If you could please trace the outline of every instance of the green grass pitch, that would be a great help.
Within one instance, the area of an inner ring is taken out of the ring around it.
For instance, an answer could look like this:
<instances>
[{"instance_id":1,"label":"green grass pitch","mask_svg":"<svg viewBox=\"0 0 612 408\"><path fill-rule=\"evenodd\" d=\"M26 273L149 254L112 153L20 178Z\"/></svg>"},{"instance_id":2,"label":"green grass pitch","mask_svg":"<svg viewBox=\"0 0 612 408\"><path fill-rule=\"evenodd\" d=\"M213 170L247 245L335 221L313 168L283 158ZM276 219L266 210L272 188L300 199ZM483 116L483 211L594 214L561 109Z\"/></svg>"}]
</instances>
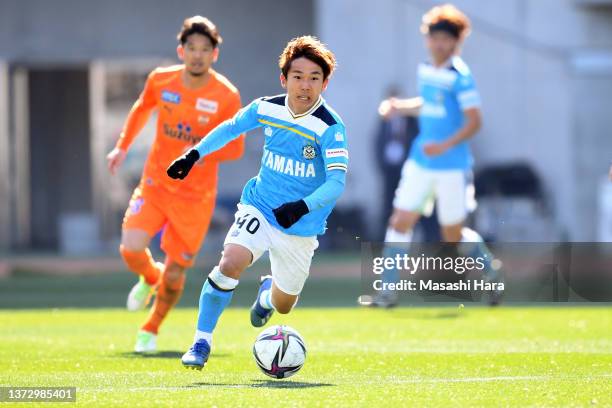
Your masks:
<instances>
[{"instance_id":1,"label":"green grass pitch","mask_svg":"<svg viewBox=\"0 0 612 408\"><path fill-rule=\"evenodd\" d=\"M309 352L304 368L288 380L270 380L257 369L250 349L259 330L250 327L247 308L230 308L222 317L214 337L213 352L208 364L201 372L182 368L179 359L192 340L196 309L175 309L163 328L158 341L159 353L144 357L131 354L135 333L146 312L132 314L117 309L0 310L0 386L76 386L79 406L329 406L603 406L612 406L612 310L608 307L511 308L490 309L469 306L465 308L400 308L392 311L349 308L298 308L288 316L275 315L269 324L289 324L304 336Z\"/></svg>"}]
</instances>

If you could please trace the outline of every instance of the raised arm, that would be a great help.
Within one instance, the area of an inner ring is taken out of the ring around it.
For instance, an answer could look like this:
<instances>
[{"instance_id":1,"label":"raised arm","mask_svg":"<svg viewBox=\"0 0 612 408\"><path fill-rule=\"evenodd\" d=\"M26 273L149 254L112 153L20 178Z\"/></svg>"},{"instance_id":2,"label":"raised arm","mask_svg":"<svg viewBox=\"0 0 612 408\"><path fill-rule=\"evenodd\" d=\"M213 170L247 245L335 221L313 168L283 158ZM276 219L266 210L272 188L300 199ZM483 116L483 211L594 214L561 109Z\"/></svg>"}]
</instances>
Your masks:
<instances>
[{"instance_id":1,"label":"raised arm","mask_svg":"<svg viewBox=\"0 0 612 408\"><path fill-rule=\"evenodd\" d=\"M234 160L241 158L244 152L244 133L237 138L233 140L222 148L207 156L206 161L214 161L218 162ZM238 113L241 108L240 96L237 93L228 104L222 113L224 118L229 118Z\"/></svg>"},{"instance_id":2,"label":"raised arm","mask_svg":"<svg viewBox=\"0 0 612 408\"><path fill-rule=\"evenodd\" d=\"M403 116L411 116L415 117L419 115L423 101L421 97L414 97L406 99L392 98L383 100L379 105L378 112L382 117L387 118L394 114L399 114Z\"/></svg>"},{"instance_id":3,"label":"raised arm","mask_svg":"<svg viewBox=\"0 0 612 408\"><path fill-rule=\"evenodd\" d=\"M260 100L256 100L240 110L230 119L223 122L216 127L196 145L183 155L174 160L167 170L168 176L174 179L183 179L186 177L193 166L200 158L215 152L222 148L233 140L237 139L241 134L258 127L262 126L257 119L257 110Z\"/></svg>"},{"instance_id":4,"label":"raised arm","mask_svg":"<svg viewBox=\"0 0 612 408\"><path fill-rule=\"evenodd\" d=\"M147 122L153 109L155 108L157 103L153 84L154 70L148 77L144 89L137 100L132 107L129 113L125 124L115 147L107 156L107 162L110 173L114 175L125 159L127 152L133 141L140 132Z\"/></svg>"}]
</instances>

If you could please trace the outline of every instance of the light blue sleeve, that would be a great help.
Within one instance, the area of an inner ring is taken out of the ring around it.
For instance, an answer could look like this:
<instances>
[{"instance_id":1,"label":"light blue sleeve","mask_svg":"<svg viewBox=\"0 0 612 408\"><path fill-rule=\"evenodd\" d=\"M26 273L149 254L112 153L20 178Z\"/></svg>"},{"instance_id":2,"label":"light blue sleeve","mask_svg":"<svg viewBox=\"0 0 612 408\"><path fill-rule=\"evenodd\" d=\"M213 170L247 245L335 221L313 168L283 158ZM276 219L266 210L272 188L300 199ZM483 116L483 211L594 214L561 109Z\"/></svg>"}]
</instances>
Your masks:
<instances>
[{"instance_id":1,"label":"light blue sleeve","mask_svg":"<svg viewBox=\"0 0 612 408\"><path fill-rule=\"evenodd\" d=\"M329 127L323 135L318 141L320 145L326 171L337 170L347 171L349 158L347 146L346 132L343 124L336 124Z\"/></svg>"},{"instance_id":2,"label":"light blue sleeve","mask_svg":"<svg viewBox=\"0 0 612 408\"><path fill-rule=\"evenodd\" d=\"M456 94L459 105L462 110L479 107L481 106L481 99L473 78L471 74L462 74L464 75L459 75L454 85L454 90Z\"/></svg>"},{"instance_id":3,"label":"light blue sleeve","mask_svg":"<svg viewBox=\"0 0 612 408\"><path fill-rule=\"evenodd\" d=\"M346 172L342 170L331 170L326 172L326 181L308 196L303 199L310 211L316 210L322 208L338 199L344 190L346 177Z\"/></svg>"},{"instance_id":4,"label":"light blue sleeve","mask_svg":"<svg viewBox=\"0 0 612 408\"><path fill-rule=\"evenodd\" d=\"M337 124L328 128L319 141L325 166L326 176L326 181L312 193L304 199L310 211L322 208L338 199L344 190L349 157L348 152L345 127L341 124Z\"/></svg>"},{"instance_id":5,"label":"light blue sleeve","mask_svg":"<svg viewBox=\"0 0 612 408\"><path fill-rule=\"evenodd\" d=\"M257 110L261 99L256 99L248 105L239 110L232 118L225 121L220 124L208 133L195 147L201 158L220 149L243 133L256 128L262 126L257 117Z\"/></svg>"}]
</instances>

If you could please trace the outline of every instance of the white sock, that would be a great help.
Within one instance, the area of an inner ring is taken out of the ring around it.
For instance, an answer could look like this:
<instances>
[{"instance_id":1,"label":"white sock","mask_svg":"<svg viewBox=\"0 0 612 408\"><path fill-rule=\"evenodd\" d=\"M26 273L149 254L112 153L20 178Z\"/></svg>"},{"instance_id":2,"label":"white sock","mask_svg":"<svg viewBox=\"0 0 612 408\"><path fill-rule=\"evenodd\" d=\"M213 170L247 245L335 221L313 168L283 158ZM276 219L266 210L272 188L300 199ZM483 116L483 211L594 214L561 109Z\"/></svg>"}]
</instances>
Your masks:
<instances>
[{"instance_id":1,"label":"white sock","mask_svg":"<svg viewBox=\"0 0 612 408\"><path fill-rule=\"evenodd\" d=\"M198 330L197 329L194 338L194 342L195 344L198 340L203 339L207 341L210 347L211 345L212 347L212 333L205 332Z\"/></svg>"},{"instance_id":2,"label":"white sock","mask_svg":"<svg viewBox=\"0 0 612 408\"><path fill-rule=\"evenodd\" d=\"M260 296L259 301L260 306L266 309L275 309L273 304L272 301L271 294L271 290L269 289L263 291Z\"/></svg>"},{"instance_id":3,"label":"white sock","mask_svg":"<svg viewBox=\"0 0 612 408\"><path fill-rule=\"evenodd\" d=\"M231 278L224 275L220 270L218 266L215 266L208 276L217 286L224 290L232 290L236 288L239 282L237 279Z\"/></svg>"},{"instance_id":4,"label":"white sock","mask_svg":"<svg viewBox=\"0 0 612 408\"><path fill-rule=\"evenodd\" d=\"M483 242L483 239L478 232L466 227L463 227L461 231L461 242Z\"/></svg>"},{"instance_id":5,"label":"white sock","mask_svg":"<svg viewBox=\"0 0 612 408\"><path fill-rule=\"evenodd\" d=\"M468 256L472 256L477 248L478 243L484 242L483 241L482 237L475 231L467 227L463 227L461 231L461 240L458 246L458 251L461 255Z\"/></svg>"}]
</instances>

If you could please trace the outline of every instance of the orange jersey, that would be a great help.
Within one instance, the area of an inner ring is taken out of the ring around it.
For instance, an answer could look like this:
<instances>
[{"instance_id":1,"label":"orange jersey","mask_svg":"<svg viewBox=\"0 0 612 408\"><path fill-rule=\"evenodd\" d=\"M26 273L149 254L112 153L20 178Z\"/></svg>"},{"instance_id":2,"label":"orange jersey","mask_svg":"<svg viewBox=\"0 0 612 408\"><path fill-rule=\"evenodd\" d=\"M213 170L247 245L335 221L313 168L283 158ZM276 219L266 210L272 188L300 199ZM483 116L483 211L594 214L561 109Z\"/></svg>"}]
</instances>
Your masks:
<instances>
[{"instance_id":1,"label":"orange jersey","mask_svg":"<svg viewBox=\"0 0 612 408\"><path fill-rule=\"evenodd\" d=\"M143 91L129 113L126 123L116 146L127 151L133 140L142 129L148 120L151 112L156 108L158 115L155 140L147 158L143 173L143 182L148 185L159 185L174 194L188 199L209 200L216 195L218 165L220 161L239 159L242 155L244 150L244 135L233 141L220 150L208 156L196 164L188 177L183 180L174 180L167 176L166 170L171 162L196 144L221 122L232 117L241 107L239 91L225 77L211 69L209 79L205 85L197 89L188 89L183 85L182 76L184 65L177 65L166 68L156 68L148 77Z\"/></svg>"}]
</instances>

